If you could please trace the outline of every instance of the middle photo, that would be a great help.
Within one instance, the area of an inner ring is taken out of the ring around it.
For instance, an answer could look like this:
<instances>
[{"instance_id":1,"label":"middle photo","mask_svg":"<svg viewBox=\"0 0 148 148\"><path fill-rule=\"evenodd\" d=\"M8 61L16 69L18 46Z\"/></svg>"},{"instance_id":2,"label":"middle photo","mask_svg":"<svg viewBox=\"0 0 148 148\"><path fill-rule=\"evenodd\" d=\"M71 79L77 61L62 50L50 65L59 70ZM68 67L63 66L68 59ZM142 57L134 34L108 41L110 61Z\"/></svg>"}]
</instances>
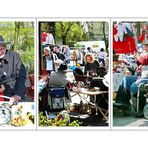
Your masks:
<instances>
[{"instance_id":1,"label":"middle photo","mask_svg":"<svg viewBox=\"0 0 148 148\"><path fill-rule=\"evenodd\" d=\"M109 109L108 110L109 104L108 94L109 86L109 21L80 21L49 21L38 21L38 31L39 67L38 94L39 98L38 105L38 127L81 127L85 126L94 127L109 127L108 123Z\"/></svg>"}]
</instances>

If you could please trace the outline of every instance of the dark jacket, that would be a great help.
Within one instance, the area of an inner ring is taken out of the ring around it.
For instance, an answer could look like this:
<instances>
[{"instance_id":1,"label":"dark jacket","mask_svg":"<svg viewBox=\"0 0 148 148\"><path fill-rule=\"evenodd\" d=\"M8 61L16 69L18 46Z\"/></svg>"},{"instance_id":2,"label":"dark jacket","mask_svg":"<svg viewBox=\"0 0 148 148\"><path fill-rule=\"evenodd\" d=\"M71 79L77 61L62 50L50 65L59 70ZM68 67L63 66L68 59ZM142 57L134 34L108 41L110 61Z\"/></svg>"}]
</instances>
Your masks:
<instances>
[{"instance_id":1,"label":"dark jacket","mask_svg":"<svg viewBox=\"0 0 148 148\"><path fill-rule=\"evenodd\" d=\"M27 76L27 73L25 68L23 64L19 55L15 52L11 50L6 50L5 56L4 57L1 61L0 68L0 83L3 84L4 84L5 88L4 95L11 97L11 96L16 95L20 96L22 99L23 101L25 98L26 88L25 84ZM3 80L6 80L5 83L3 83Z\"/></svg>"},{"instance_id":2,"label":"dark jacket","mask_svg":"<svg viewBox=\"0 0 148 148\"><path fill-rule=\"evenodd\" d=\"M65 59L65 55L62 53L54 53L57 55L58 59L61 59L63 62Z\"/></svg>"},{"instance_id":3,"label":"dark jacket","mask_svg":"<svg viewBox=\"0 0 148 148\"><path fill-rule=\"evenodd\" d=\"M55 66L54 62L58 59L57 55L53 53L51 53L51 59L53 62L53 71L55 71ZM46 58L47 57L43 56L43 60L42 67L44 69L46 69L46 64L47 66L46 62Z\"/></svg>"},{"instance_id":4,"label":"dark jacket","mask_svg":"<svg viewBox=\"0 0 148 148\"><path fill-rule=\"evenodd\" d=\"M84 73L86 76L87 72L88 72L90 76L93 76L93 73L97 73L95 74L99 75L99 71L98 71L100 66L98 62L96 60L92 63L86 63L84 67Z\"/></svg>"}]
</instances>

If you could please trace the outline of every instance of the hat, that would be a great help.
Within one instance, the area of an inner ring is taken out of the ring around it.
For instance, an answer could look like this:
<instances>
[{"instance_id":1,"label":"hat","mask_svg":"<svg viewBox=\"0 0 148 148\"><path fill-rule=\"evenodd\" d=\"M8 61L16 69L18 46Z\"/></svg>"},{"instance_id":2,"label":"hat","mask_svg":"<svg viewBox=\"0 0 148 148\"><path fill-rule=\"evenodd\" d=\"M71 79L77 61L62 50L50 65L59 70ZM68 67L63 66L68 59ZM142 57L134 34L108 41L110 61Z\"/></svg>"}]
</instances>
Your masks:
<instances>
[{"instance_id":1,"label":"hat","mask_svg":"<svg viewBox=\"0 0 148 148\"><path fill-rule=\"evenodd\" d=\"M51 52L51 49L49 47L45 47L44 50L44 51L47 50L50 52Z\"/></svg>"},{"instance_id":2,"label":"hat","mask_svg":"<svg viewBox=\"0 0 148 148\"><path fill-rule=\"evenodd\" d=\"M58 70L62 71L66 71L68 67L66 64L62 63L62 65L61 63Z\"/></svg>"},{"instance_id":3,"label":"hat","mask_svg":"<svg viewBox=\"0 0 148 148\"><path fill-rule=\"evenodd\" d=\"M0 45L5 46L6 44L4 41L3 37L0 35Z\"/></svg>"}]
</instances>

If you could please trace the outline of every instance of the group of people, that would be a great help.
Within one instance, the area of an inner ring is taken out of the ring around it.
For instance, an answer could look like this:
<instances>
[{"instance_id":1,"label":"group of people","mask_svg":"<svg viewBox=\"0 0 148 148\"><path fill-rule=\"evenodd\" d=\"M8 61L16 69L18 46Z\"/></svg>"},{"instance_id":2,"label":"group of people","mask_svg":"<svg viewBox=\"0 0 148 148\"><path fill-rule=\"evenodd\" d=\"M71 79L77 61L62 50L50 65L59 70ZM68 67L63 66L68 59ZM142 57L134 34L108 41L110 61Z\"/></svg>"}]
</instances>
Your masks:
<instances>
[{"instance_id":1,"label":"group of people","mask_svg":"<svg viewBox=\"0 0 148 148\"><path fill-rule=\"evenodd\" d=\"M143 85L148 84L148 41L147 36L148 36L147 32L148 28L148 24L146 22L142 30L142 32L139 38L139 42L144 42L142 43L144 47L143 51L140 51L140 54L137 50L134 55L134 60L135 60L137 65L136 68L130 67L131 71L130 70L131 74L124 77L119 87L115 100L114 106L121 108L121 107L125 109L125 110L129 110L131 105L131 100L132 102L132 104L135 109L134 117L139 117L143 116L143 110L144 106L146 103L146 96L145 98L144 94L140 93L139 104L135 103L138 98L138 92L142 83ZM138 111L138 113L136 109L136 106L139 106Z\"/></svg>"},{"instance_id":2,"label":"group of people","mask_svg":"<svg viewBox=\"0 0 148 148\"><path fill-rule=\"evenodd\" d=\"M94 76L99 77L99 76L102 77L106 74L107 70L105 66L105 60L107 57L105 51L104 53L104 49L101 49L99 53L98 52L99 57L97 59L94 54L90 52L91 51L85 53L79 49L74 49L72 54L70 56L70 48L67 47L69 46L62 46L62 48L61 49L58 45L54 45L51 50L50 46L46 46L43 51L42 64L42 70L44 69L50 77L50 81L51 79L51 74L55 72L59 73L59 69L62 70L60 66L66 66L68 70L69 67L70 69L70 66L80 67L82 69L83 66L84 68L84 75L86 75L94 77ZM75 64L73 66L73 60ZM81 63L78 61L82 61ZM70 62L71 60L72 62L72 63ZM64 69L65 71L65 68ZM50 86L50 83L49 84Z\"/></svg>"},{"instance_id":3,"label":"group of people","mask_svg":"<svg viewBox=\"0 0 148 148\"><path fill-rule=\"evenodd\" d=\"M95 54L94 54L92 49L89 47L85 49L84 48L80 49L73 48L75 49L71 50L67 45L62 45L61 47L57 45L46 44L46 45L42 51L43 54L41 64L42 62L42 69L41 73L42 77L39 81L39 92L41 97L42 95L42 99L40 101L40 110L48 110L48 109L50 105L48 101L47 103L47 94L48 88L55 87L65 87L69 89L74 85L67 79L66 73L70 71L72 67L76 68L77 67L82 70L83 74L88 76L95 77L102 77L102 78L106 75L108 70L106 67L108 64L106 58L107 60L107 54L102 47L99 53ZM108 89L107 87L109 86L105 87Z\"/></svg>"}]
</instances>

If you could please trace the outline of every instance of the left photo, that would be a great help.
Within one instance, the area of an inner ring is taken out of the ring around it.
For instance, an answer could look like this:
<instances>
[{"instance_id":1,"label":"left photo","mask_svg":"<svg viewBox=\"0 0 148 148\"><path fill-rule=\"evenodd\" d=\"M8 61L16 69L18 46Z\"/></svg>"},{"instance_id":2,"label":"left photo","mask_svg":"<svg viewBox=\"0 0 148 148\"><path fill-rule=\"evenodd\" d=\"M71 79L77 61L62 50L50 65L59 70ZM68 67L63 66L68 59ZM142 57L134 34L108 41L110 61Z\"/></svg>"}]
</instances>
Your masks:
<instances>
[{"instance_id":1,"label":"left photo","mask_svg":"<svg viewBox=\"0 0 148 148\"><path fill-rule=\"evenodd\" d=\"M34 94L34 41L35 41L34 37L35 33L34 31L35 21L8 21L0 20L0 128L11 127L26 127L30 128L35 127L34 124L35 111Z\"/></svg>"}]
</instances>

